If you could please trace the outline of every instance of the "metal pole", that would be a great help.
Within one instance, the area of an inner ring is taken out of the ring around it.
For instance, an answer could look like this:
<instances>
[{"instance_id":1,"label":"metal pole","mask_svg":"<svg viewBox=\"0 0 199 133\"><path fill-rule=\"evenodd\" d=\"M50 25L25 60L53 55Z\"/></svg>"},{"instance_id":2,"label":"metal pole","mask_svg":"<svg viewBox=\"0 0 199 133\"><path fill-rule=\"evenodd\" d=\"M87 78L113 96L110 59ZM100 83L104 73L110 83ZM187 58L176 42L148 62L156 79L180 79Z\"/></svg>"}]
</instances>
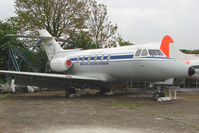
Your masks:
<instances>
[{"instance_id":1,"label":"metal pole","mask_svg":"<svg viewBox=\"0 0 199 133\"><path fill-rule=\"evenodd\" d=\"M186 82L186 79L184 77L184 89L186 86L185 87Z\"/></svg>"},{"instance_id":2,"label":"metal pole","mask_svg":"<svg viewBox=\"0 0 199 133\"><path fill-rule=\"evenodd\" d=\"M169 97L172 98L171 91L171 89L169 89Z\"/></svg>"},{"instance_id":3,"label":"metal pole","mask_svg":"<svg viewBox=\"0 0 199 133\"><path fill-rule=\"evenodd\" d=\"M174 99L176 100L177 99L176 96L176 88L174 91Z\"/></svg>"}]
</instances>

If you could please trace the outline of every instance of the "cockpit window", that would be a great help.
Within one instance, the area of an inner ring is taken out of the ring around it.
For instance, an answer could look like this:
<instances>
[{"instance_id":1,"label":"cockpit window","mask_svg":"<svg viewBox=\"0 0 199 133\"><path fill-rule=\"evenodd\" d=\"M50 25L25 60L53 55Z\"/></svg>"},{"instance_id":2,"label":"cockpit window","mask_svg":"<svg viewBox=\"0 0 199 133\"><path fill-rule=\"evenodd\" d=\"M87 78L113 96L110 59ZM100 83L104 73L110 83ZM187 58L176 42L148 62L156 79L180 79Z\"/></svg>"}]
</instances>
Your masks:
<instances>
[{"instance_id":1,"label":"cockpit window","mask_svg":"<svg viewBox=\"0 0 199 133\"><path fill-rule=\"evenodd\" d=\"M138 49L136 52L135 56L140 56L141 52L141 49Z\"/></svg>"},{"instance_id":2,"label":"cockpit window","mask_svg":"<svg viewBox=\"0 0 199 133\"><path fill-rule=\"evenodd\" d=\"M150 49L148 51L150 56L164 56L164 55L160 50Z\"/></svg>"},{"instance_id":3,"label":"cockpit window","mask_svg":"<svg viewBox=\"0 0 199 133\"><path fill-rule=\"evenodd\" d=\"M147 56L148 54L146 49L145 48L142 52L142 56Z\"/></svg>"}]
</instances>

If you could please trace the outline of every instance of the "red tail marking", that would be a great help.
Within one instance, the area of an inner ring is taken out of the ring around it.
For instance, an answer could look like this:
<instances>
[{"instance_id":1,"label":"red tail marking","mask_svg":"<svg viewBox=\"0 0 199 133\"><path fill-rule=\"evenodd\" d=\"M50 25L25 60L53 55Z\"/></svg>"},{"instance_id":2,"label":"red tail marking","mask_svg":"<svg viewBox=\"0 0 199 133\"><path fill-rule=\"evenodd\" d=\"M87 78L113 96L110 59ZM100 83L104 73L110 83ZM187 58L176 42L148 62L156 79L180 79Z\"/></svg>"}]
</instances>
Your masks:
<instances>
[{"instance_id":1,"label":"red tail marking","mask_svg":"<svg viewBox=\"0 0 199 133\"><path fill-rule=\"evenodd\" d=\"M189 65L190 63L190 61L186 61L185 63Z\"/></svg>"},{"instance_id":2,"label":"red tail marking","mask_svg":"<svg viewBox=\"0 0 199 133\"><path fill-rule=\"evenodd\" d=\"M174 43L174 40L169 36L168 35L164 36L164 38L162 40L162 42L160 48L168 58L170 56L169 53L169 45L170 43Z\"/></svg>"}]
</instances>

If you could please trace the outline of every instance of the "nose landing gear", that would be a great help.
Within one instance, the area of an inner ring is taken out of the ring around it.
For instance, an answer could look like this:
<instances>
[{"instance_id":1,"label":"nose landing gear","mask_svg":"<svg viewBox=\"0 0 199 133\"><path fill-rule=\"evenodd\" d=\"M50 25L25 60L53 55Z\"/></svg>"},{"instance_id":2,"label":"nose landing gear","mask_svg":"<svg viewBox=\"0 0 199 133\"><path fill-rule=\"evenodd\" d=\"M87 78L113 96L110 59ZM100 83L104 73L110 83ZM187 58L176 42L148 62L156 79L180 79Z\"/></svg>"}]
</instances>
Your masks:
<instances>
[{"instance_id":1,"label":"nose landing gear","mask_svg":"<svg viewBox=\"0 0 199 133\"><path fill-rule=\"evenodd\" d=\"M159 98L164 97L165 97L165 94L162 90L162 86L159 85L156 92L153 94L153 99L157 101L158 101Z\"/></svg>"},{"instance_id":2,"label":"nose landing gear","mask_svg":"<svg viewBox=\"0 0 199 133\"><path fill-rule=\"evenodd\" d=\"M164 92L155 92L153 95L153 99L157 101L160 97L165 97L165 96Z\"/></svg>"}]
</instances>

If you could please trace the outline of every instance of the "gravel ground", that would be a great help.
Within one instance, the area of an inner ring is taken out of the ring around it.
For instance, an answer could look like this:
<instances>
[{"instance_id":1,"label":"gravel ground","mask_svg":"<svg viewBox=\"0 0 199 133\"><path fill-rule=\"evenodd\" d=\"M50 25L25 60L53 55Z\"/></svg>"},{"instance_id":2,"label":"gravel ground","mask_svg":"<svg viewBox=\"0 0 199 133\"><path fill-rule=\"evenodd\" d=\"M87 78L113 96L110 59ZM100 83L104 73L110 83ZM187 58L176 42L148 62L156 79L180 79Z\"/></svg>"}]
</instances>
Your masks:
<instances>
[{"instance_id":1,"label":"gravel ground","mask_svg":"<svg viewBox=\"0 0 199 133\"><path fill-rule=\"evenodd\" d=\"M121 95L107 96L85 95L80 97L64 98L64 91L58 91L54 92L41 92L29 94L0 95L0 133L133 133L131 132L140 133L179 133L177 132L186 133L199 133L199 93L181 93L177 100L169 102L159 102L153 101L149 98L142 97L136 98L135 95Z\"/></svg>"}]
</instances>

